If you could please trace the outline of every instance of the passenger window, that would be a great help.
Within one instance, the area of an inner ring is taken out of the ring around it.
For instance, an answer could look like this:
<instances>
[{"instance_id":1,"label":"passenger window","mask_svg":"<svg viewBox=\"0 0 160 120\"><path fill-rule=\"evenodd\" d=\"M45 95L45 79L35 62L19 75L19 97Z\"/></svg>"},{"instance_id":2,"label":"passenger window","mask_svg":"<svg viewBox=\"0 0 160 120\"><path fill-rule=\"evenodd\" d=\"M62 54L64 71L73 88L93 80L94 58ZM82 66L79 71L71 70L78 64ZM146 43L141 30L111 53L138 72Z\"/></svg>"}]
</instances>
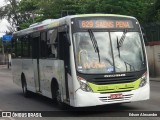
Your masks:
<instances>
[{"instance_id":1,"label":"passenger window","mask_svg":"<svg viewBox=\"0 0 160 120\"><path fill-rule=\"evenodd\" d=\"M57 29L52 30L48 31L47 36L47 45L50 46L51 50L51 55L53 58L57 58L57 54L58 44L57 33Z\"/></svg>"}]
</instances>

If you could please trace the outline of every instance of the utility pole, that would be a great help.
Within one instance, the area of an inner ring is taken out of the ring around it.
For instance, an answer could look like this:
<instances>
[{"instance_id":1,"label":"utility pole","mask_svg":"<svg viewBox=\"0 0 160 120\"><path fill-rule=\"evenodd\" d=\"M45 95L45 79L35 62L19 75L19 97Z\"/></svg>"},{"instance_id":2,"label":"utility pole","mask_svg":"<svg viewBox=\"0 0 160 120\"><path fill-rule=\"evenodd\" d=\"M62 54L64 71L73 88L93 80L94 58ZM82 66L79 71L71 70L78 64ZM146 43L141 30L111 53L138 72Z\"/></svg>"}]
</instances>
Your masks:
<instances>
[{"instance_id":1,"label":"utility pole","mask_svg":"<svg viewBox=\"0 0 160 120\"><path fill-rule=\"evenodd\" d=\"M3 40L1 38L2 48L2 53L4 56L4 47ZM0 31L0 33L6 33L6 31Z\"/></svg>"},{"instance_id":2,"label":"utility pole","mask_svg":"<svg viewBox=\"0 0 160 120\"><path fill-rule=\"evenodd\" d=\"M2 61L1 59L2 64L6 64L6 57L4 49L4 45L3 38L1 39L2 47ZM8 32L6 31L0 31L0 33L2 33L6 34Z\"/></svg>"},{"instance_id":3,"label":"utility pole","mask_svg":"<svg viewBox=\"0 0 160 120\"><path fill-rule=\"evenodd\" d=\"M3 40L1 38L0 41L2 45L2 53L0 53L0 64L4 64L5 62L4 47Z\"/></svg>"},{"instance_id":4,"label":"utility pole","mask_svg":"<svg viewBox=\"0 0 160 120\"><path fill-rule=\"evenodd\" d=\"M4 49L3 40L1 40L2 44L2 53L4 56Z\"/></svg>"}]
</instances>

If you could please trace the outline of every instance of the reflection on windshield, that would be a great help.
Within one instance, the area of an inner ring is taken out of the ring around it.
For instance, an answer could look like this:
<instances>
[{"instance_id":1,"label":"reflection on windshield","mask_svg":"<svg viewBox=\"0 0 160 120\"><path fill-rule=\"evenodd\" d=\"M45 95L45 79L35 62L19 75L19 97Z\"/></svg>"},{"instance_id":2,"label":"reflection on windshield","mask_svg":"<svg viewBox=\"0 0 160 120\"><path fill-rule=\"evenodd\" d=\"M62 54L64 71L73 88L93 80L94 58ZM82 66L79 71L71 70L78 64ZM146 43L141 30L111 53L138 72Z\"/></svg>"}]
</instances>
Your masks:
<instances>
[{"instance_id":1,"label":"reflection on windshield","mask_svg":"<svg viewBox=\"0 0 160 120\"><path fill-rule=\"evenodd\" d=\"M93 32L99 48L100 58L100 62L98 56L94 49L90 36L88 32L77 32L79 33L74 33L74 45L75 49L76 63L77 69L79 72L86 73L113 73L115 68L115 72L124 72L139 71L144 68L144 57L142 49L141 40L141 39L138 32L127 32L124 39L123 44L119 49L118 51L117 46L117 38L120 39L123 34L123 32ZM113 42L110 42L109 35L110 34L111 36L111 41ZM113 51L111 50L111 46L112 44ZM119 50L121 54L121 56L119 56Z\"/></svg>"},{"instance_id":2,"label":"reflection on windshield","mask_svg":"<svg viewBox=\"0 0 160 120\"><path fill-rule=\"evenodd\" d=\"M95 50L95 52L99 53L98 54L99 62L100 64L100 58L99 49L96 38L95 37L92 30L90 29L88 30L90 37L90 38L92 42L93 46Z\"/></svg>"}]
</instances>

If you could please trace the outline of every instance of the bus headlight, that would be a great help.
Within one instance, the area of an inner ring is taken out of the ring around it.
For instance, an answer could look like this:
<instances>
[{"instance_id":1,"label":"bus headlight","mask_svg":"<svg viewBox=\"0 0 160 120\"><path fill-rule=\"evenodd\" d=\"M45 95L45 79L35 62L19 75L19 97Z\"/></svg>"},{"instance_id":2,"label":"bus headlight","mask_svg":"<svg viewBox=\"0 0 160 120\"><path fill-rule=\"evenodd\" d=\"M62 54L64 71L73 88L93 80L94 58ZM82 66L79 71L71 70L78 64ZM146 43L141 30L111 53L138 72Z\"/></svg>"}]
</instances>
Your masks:
<instances>
[{"instance_id":1,"label":"bus headlight","mask_svg":"<svg viewBox=\"0 0 160 120\"><path fill-rule=\"evenodd\" d=\"M78 81L79 81L81 90L85 91L86 92L92 92L92 90L87 83L88 82L84 79L80 77L77 77Z\"/></svg>"},{"instance_id":2,"label":"bus headlight","mask_svg":"<svg viewBox=\"0 0 160 120\"><path fill-rule=\"evenodd\" d=\"M141 79L139 87L142 87L146 85L147 81L147 73L148 72L144 73L142 77L141 76L140 81Z\"/></svg>"}]
</instances>

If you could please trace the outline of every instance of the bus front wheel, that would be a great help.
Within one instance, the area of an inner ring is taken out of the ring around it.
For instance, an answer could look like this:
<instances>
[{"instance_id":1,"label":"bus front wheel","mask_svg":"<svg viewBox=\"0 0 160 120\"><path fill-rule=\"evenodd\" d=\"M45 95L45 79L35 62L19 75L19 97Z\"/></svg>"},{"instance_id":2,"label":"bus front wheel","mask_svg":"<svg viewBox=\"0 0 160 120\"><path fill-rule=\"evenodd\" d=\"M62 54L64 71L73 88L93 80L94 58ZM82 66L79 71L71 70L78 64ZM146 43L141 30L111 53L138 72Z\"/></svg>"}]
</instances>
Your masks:
<instances>
[{"instance_id":1,"label":"bus front wheel","mask_svg":"<svg viewBox=\"0 0 160 120\"><path fill-rule=\"evenodd\" d=\"M61 93L59 89L60 88L57 88L56 93L56 103L60 109L65 109L65 104L62 102L61 97Z\"/></svg>"}]
</instances>

